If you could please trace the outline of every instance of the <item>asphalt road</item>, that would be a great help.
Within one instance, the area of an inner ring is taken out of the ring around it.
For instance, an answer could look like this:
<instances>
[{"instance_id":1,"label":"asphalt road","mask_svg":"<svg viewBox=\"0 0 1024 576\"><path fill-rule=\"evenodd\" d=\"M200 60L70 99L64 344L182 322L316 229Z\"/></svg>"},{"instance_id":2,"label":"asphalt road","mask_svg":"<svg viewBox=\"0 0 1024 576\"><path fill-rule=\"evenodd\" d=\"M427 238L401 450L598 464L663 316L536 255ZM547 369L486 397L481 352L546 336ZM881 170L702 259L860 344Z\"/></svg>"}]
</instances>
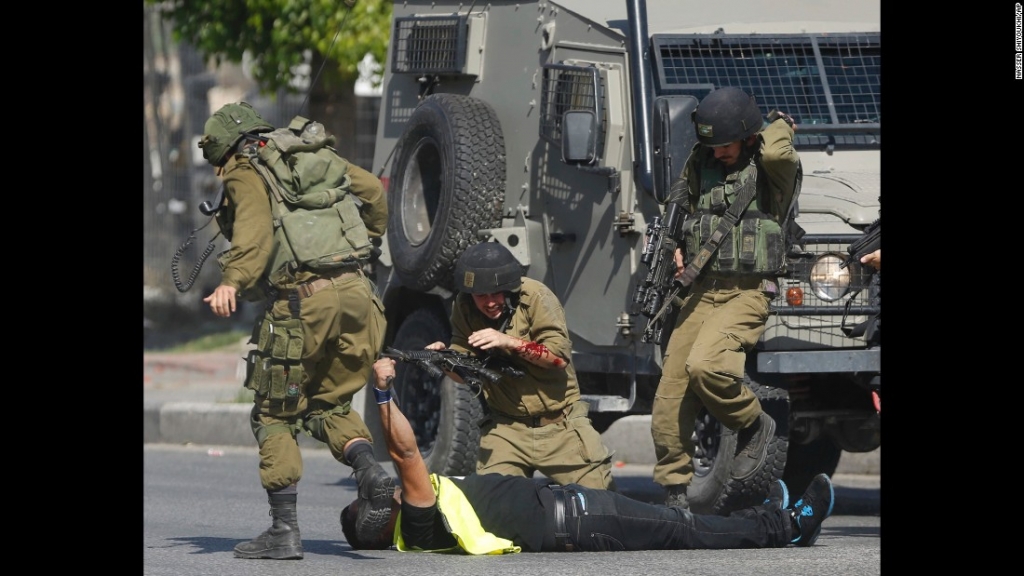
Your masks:
<instances>
[{"instance_id":1,"label":"asphalt road","mask_svg":"<svg viewBox=\"0 0 1024 576\"><path fill-rule=\"evenodd\" d=\"M485 557L438 554L409 554L392 551L352 551L340 531L339 510L355 497L355 485L347 468L334 461L326 450L304 450L304 476L300 486L298 506L305 558L298 561L243 560L232 557L233 546L252 538L269 526L267 499L258 481L258 455L251 447L144 444L143 573L147 576L215 575L222 576L289 575L435 575L526 574L536 576L613 574L617 576L679 574L710 576L872 575L881 573L880 518L877 477L858 475L836 475L836 513L826 521L816 546L761 550L712 550L597 553L546 553ZM650 466L628 465L615 468L616 483L625 491L644 492L650 481ZM875 502L873 512L841 513L841 504L855 497Z\"/></svg>"}]
</instances>

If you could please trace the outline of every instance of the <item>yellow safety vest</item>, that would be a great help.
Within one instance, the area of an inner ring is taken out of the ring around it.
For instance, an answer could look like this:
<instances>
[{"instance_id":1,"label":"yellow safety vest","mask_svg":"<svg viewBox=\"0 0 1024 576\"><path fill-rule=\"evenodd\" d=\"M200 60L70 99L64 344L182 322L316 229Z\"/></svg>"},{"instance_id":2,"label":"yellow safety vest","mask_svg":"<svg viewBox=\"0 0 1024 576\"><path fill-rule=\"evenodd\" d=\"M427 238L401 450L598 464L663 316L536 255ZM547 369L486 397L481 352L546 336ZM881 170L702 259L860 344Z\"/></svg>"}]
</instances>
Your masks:
<instances>
[{"instance_id":1,"label":"yellow safety vest","mask_svg":"<svg viewBox=\"0 0 1024 576\"><path fill-rule=\"evenodd\" d=\"M496 555L521 552L521 547L513 545L512 541L498 537L483 529L473 508L463 493L449 478L432 474L430 478L437 500L438 510L442 514L451 533L457 541L458 546L439 550L428 550L407 547L401 535L401 511L395 525L394 538L399 551L447 552L460 549L468 554L479 555Z\"/></svg>"}]
</instances>

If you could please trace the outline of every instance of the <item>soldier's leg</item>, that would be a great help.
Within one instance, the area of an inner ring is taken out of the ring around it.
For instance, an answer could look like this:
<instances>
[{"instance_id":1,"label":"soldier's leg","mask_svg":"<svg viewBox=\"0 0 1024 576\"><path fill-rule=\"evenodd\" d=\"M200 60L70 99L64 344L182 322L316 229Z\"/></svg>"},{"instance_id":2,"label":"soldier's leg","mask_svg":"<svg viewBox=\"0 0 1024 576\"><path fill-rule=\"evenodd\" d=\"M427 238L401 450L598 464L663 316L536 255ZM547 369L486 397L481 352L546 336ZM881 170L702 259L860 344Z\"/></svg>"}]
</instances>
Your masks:
<instances>
[{"instance_id":1,"label":"soldier's leg","mask_svg":"<svg viewBox=\"0 0 1024 576\"><path fill-rule=\"evenodd\" d=\"M255 404L250 416L250 424L259 447L261 484L267 491L272 523L270 527L251 541L237 545L234 550L235 557L253 559L302 559L303 555L300 532L297 520L297 484L302 474L302 459L295 437L297 429L291 419L281 419L261 412L261 404Z\"/></svg>"},{"instance_id":2,"label":"soldier's leg","mask_svg":"<svg viewBox=\"0 0 1024 576\"><path fill-rule=\"evenodd\" d=\"M308 345L304 365L311 376L307 389L310 398L309 409L305 416L307 426L314 437L325 443L339 462L352 466L352 460L345 455L345 448L355 439L364 439L372 444L372 435L357 411L352 410L351 402L355 394L366 387L372 373L372 365L380 351L385 324L382 306L374 293L368 280L361 276L333 279L334 286L319 292L302 302L302 316Z\"/></svg>"},{"instance_id":3,"label":"soldier's leg","mask_svg":"<svg viewBox=\"0 0 1024 576\"><path fill-rule=\"evenodd\" d=\"M570 407L566 419L562 422L535 429L535 442L540 451L537 469L558 484L564 485L573 483L590 488L613 490L617 489L611 473L612 467L612 454L603 443L600 433L594 428L588 416L590 406L585 402L579 400Z\"/></svg>"},{"instance_id":4,"label":"soldier's leg","mask_svg":"<svg viewBox=\"0 0 1024 576\"><path fill-rule=\"evenodd\" d=\"M531 448L533 444L532 430L520 423L498 423L492 414L482 424L476 471L480 474L500 474L524 477L532 477L535 471Z\"/></svg>"},{"instance_id":5,"label":"soldier's leg","mask_svg":"<svg viewBox=\"0 0 1024 576\"><path fill-rule=\"evenodd\" d=\"M313 437L325 443L337 461L352 467L362 504L359 508L357 525L375 524L390 510L390 501L395 482L376 460L372 445L372 436L364 421L351 405L354 394L366 387L381 346L385 323L382 307L367 279L359 275L334 279L332 288L323 290L304 301L303 317L307 335L317 350L308 357L315 378L310 383L311 400L304 424Z\"/></svg>"},{"instance_id":6,"label":"soldier's leg","mask_svg":"<svg viewBox=\"0 0 1024 576\"><path fill-rule=\"evenodd\" d=\"M724 425L733 430L741 429L752 423L761 413L760 403L754 394L742 384L747 352L752 349L764 331L769 312L768 300L757 290L737 290L730 292L718 291L715 295L715 312L705 319L703 328L693 344L686 362L686 369L689 376L689 386L712 415Z\"/></svg>"},{"instance_id":7,"label":"soldier's leg","mask_svg":"<svg viewBox=\"0 0 1024 576\"><path fill-rule=\"evenodd\" d=\"M755 473L762 465L767 455L768 443L777 425L763 410L757 397L743 382L746 355L754 346L764 331L769 311L769 300L758 290L735 290L717 292L717 311L706 321L706 328L694 344L687 364L691 386L711 415L725 426L737 432L736 458L732 462L732 478L744 479Z\"/></svg>"},{"instance_id":8,"label":"soldier's leg","mask_svg":"<svg viewBox=\"0 0 1024 576\"><path fill-rule=\"evenodd\" d=\"M662 373L653 403L651 431L657 460L652 478L668 492L667 505L685 506L685 487L690 483L693 473L692 459L695 449L692 438L697 413L700 408L699 398L690 390L689 377L686 368L686 361L708 315L713 305L696 285L678 314L675 327L667 344Z\"/></svg>"}]
</instances>

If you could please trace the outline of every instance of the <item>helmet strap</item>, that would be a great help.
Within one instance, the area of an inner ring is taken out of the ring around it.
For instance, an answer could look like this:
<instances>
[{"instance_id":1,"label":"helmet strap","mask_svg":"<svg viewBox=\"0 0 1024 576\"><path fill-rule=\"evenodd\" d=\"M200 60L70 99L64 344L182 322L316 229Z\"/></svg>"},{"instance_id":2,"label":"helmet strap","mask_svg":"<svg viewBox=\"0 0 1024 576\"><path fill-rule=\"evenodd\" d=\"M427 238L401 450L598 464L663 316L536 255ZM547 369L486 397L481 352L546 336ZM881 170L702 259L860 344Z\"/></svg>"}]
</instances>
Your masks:
<instances>
[{"instance_id":1,"label":"helmet strap","mask_svg":"<svg viewBox=\"0 0 1024 576\"><path fill-rule=\"evenodd\" d=\"M502 313L501 320L501 326L499 331L503 332L507 329L513 315L519 303L519 293L517 292L505 291L505 308Z\"/></svg>"}]
</instances>

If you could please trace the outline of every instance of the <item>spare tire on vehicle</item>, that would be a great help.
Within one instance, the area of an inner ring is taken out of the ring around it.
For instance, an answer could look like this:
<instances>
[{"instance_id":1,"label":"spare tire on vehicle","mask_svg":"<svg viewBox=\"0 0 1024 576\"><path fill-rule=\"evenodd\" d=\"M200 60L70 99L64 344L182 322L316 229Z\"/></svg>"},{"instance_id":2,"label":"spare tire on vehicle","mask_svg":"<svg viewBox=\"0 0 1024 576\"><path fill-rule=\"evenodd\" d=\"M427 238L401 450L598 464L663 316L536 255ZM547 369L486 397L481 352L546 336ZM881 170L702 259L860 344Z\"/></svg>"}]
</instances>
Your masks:
<instances>
[{"instance_id":1,"label":"spare tire on vehicle","mask_svg":"<svg viewBox=\"0 0 1024 576\"><path fill-rule=\"evenodd\" d=\"M403 284L417 291L427 291L437 286L452 289L452 271L456 260L465 248L479 241L478 230L500 227L505 190L506 166L503 134L495 110L484 101L464 95L440 93L427 96L415 108L398 143L396 159L390 178L391 191L388 196L389 221L387 238L394 269Z\"/></svg>"}]
</instances>

